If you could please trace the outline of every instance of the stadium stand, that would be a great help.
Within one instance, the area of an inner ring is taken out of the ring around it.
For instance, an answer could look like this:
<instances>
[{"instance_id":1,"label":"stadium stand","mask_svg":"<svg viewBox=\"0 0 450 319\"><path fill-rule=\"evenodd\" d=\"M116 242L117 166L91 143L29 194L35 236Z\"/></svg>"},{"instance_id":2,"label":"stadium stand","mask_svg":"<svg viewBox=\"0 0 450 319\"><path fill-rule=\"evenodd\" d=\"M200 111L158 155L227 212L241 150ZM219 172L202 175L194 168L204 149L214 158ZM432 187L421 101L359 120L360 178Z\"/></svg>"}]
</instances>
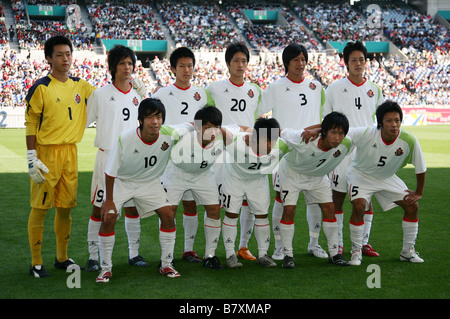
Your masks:
<instances>
[{"instance_id":1,"label":"stadium stand","mask_svg":"<svg viewBox=\"0 0 450 319\"><path fill-rule=\"evenodd\" d=\"M137 52L139 58L151 60L139 64L137 75L143 79L150 93L157 86L165 86L174 81L167 58L174 47L186 45L195 51L198 58L193 84L203 86L228 77L223 51L230 41L244 41L251 50L252 56L246 77L260 84L262 88L285 74L279 53L289 43L294 41L304 44L310 53L307 76L318 80L326 87L330 82L347 75L340 50L332 46L333 42L344 43L348 40L361 40L370 43L391 42L390 52L370 52L367 62L367 77L381 87L386 98L396 100L402 105L417 106L450 107L449 91L450 37L447 26L399 0L362 1L353 6L349 6L349 1L272 1L224 0L213 3L197 0L144 1L90 0L0 0L0 107L23 107L24 94L34 81L48 71L48 66L43 57L42 48L46 39L55 34L63 34L73 39L78 59L74 62L73 75L85 78L96 86L101 86L109 81L106 70L103 40L168 41L169 45L165 52ZM65 18L29 15L29 6L60 6L65 7L78 3L81 10L81 18L76 27L68 25ZM380 9L380 27L371 27L369 21L371 13L366 8L376 3Z\"/></svg>"},{"instance_id":2,"label":"stadium stand","mask_svg":"<svg viewBox=\"0 0 450 319\"><path fill-rule=\"evenodd\" d=\"M174 1L164 1L158 4L158 10L164 22L170 30L170 34L178 45L190 47L193 50L216 51L221 51L231 41L240 41L238 34L226 15L217 5L207 5L204 1L182 2L177 3Z\"/></svg>"},{"instance_id":3,"label":"stadium stand","mask_svg":"<svg viewBox=\"0 0 450 319\"><path fill-rule=\"evenodd\" d=\"M101 39L125 39L148 40L164 40L165 36L161 29L161 27L155 19L152 11L152 7L145 1L137 1L130 3L124 3L124 1L112 0L114 1L89 1L87 7L92 24L93 24L94 32L99 33Z\"/></svg>"}]
</instances>

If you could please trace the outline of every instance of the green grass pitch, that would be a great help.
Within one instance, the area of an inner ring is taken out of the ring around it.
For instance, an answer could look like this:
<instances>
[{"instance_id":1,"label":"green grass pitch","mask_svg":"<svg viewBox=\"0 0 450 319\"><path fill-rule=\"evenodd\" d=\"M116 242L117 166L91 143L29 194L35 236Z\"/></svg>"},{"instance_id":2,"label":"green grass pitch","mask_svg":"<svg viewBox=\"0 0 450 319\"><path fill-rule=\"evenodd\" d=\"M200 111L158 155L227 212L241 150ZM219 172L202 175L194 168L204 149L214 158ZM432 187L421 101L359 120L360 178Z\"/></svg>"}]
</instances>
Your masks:
<instances>
[{"instance_id":1,"label":"green grass pitch","mask_svg":"<svg viewBox=\"0 0 450 319\"><path fill-rule=\"evenodd\" d=\"M399 261L402 239L401 221L403 213L399 207L383 213L375 199L374 217L370 243L380 254L380 258L364 257L361 267L337 267L307 254L308 234L304 201L300 195L296 216L294 246L296 269L283 269L280 261L277 268L265 269L254 262L244 261L243 269L216 271L204 268L199 264L189 264L181 259L183 244L182 210L177 213L177 238L175 250L175 266L182 276L176 280L161 276L156 269L159 262L158 222L155 216L142 220L141 247L140 252L152 266L148 268L131 267L127 264L128 250L123 220L119 220L116 226L116 243L113 256L113 278L109 284L97 284L95 280L97 273L80 272L79 288L70 288L71 274L56 269L52 266L55 255L55 240L53 226L54 210L50 210L46 219L42 254L45 266L52 276L45 279L36 279L29 275L30 254L28 243L27 226L29 211L29 182L26 160L25 129L0 129L0 226L0 299L9 299L190 299L244 300L313 299L445 299L449 298L449 237L450 126L403 127L417 136L424 152L428 168L425 193L420 202L419 221L419 234L415 249L425 261L422 265ZM88 257L86 237L91 207L89 200L91 175L96 151L93 144L96 129L87 129L83 141L78 145L79 159L79 181L78 206L72 210L72 230L69 252L70 257L84 266ZM199 255L204 254L203 208L199 206L199 227L195 247ZM344 238L345 258L350 259L350 243L348 225L350 214L350 204L346 200ZM397 173L411 188L415 188L415 177L413 168L408 166ZM226 263L222 238L217 253L221 262ZM252 236L249 249L256 254L257 250L256 241ZM326 249L325 235L321 233L320 244ZM371 282L378 282L381 287L371 287ZM273 252L273 237L269 252Z\"/></svg>"}]
</instances>

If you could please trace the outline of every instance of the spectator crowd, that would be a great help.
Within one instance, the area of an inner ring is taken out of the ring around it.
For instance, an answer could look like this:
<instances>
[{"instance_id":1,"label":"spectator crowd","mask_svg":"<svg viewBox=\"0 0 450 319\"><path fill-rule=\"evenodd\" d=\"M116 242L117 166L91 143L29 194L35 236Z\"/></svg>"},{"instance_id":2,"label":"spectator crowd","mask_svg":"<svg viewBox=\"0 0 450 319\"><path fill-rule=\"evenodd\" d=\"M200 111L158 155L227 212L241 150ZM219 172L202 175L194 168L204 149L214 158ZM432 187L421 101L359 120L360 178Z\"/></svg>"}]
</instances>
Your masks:
<instances>
[{"instance_id":1,"label":"spectator crowd","mask_svg":"<svg viewBox=\"0 0 450 319\"><path fill-rule=\"evenodd\" d=\"M92 27L90 31L83 20L77 28L69 28L64 21L44 20L28 20L24 0L10 0L15 24L9 28L5 23L4 4L0 1L0 65L1 79L0 92L0 106L23 106L24 95L33 82L48 71L48 65L45 60L35 61L29 56L21 59L9 46L10 42L17 41L21 50L42 50L44 41L56 34L63 34L71 38L76 50L93 50L95 42L104 39L165 40L164 27L177 46L188 46L201 58L197 61L193 84L206 87L209 83L229 77L224 61L223 50L231 41L246 41L253 51L261 55L251 61L245 79L258 83L263 88L285 74L278 53L291 42L302 43L312 54L308 66L307 76L319 80L325 87L333 81L346 76L346 69L341 55L325 54L323 45L330 41L358 40L369 41L391 41L400 48L407 60L394 55L387 57L382 55L370 56L367 61L366 78L380 85L386 98L392 99L403 105L450 105L449 90L450 35L448 30L429 16L422 14L403 4L384 1L380 7L380 27L371 27L367 20L370 14L364 7L354 8L344 1L335 3L301 2L290 7L276 1L258 2L257 6L249 0L233 0L210 4L199 0L183 1L151 1L137 0L130 2L115 0L86 0L86 7ZM143 78L150 92L154 89L151 75L159 86L165 86L174 81L167 59L156 58L144 68L140 63L136 76ZM74 61L73 75L85 78L98 88L110 80L103 61L99 59ZM245 9L278 11L280 16L278 25L252 23L244 13ZM26 4L65 5L74 4L76 0L28 0ZM202 53L207 51L217 53L217 59L202 59ZM267 54L278 57L275 59L267 59Z\"/></svg>"}]
</instances>

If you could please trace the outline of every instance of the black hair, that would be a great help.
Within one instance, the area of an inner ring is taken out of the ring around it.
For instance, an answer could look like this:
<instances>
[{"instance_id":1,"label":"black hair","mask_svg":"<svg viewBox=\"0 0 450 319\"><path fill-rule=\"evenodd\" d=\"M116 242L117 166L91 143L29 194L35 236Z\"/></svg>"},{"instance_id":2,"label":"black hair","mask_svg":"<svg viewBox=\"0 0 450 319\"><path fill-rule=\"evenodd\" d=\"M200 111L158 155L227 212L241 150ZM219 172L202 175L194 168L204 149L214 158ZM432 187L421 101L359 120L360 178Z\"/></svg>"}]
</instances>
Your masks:
<instances>
[{"instance_id":1,"label":"black hair","mask_svg":"<svg viewBox=\"0 0 450 319\"><path fill-rule=\"evenodd\" d=\"M179 47L172 52L169 59L171 68L172 68L176 69L178 60L181 58L191 58L194 66L196 62L194 53L189 48L185 47Z\"/></svg>"},{"instance_id":2,"label":"black hair","mask_svg":"<svg viewBox=\"0 0 450 319\"><path fill-rule=\"evenodd\" d=\"M229 63L230 65L231 61L236 53L241 52L245 54L248 62L250 61L250 53L246 45L242 43L233 43L229 45L228 46L225 53L225 60L228 65Z\"/></svg>"},{"instance_id":3,"label":"black hair","mask_svg":"<svg viewBox=\"0 0 450 319\"><path fill-rule=\"evenodd\" d=\"M161 114L163 119L163 124L165 121L166 109L162 102L158 99L152 98L144 98L140 103L138 110L138 119L141 123L142 122L144 121L145 117L154 114ZM142 128L142 124L140 124L140 128Z\"/></svg>"},{"instance_id":4,"label":"black hair","mask_svg":"<svg viewBox=\"0 0 450 319\"><path fill-rule=\"evenodd\" d=\"M349 42L348 42L344 48L343 53L344 61L346 65L348 65L349 59L350 54L354 51L360 51L363 53L365 61L367 58L367 50L363 43L360 41L353 42L351 41Z\"/></svg>"},{"instance_id":5,"label":"black hair","mask_svg":"<svg viewBox=\"0 0 450 319\"><path fill-rule=\"evenodd\" d=\"M194 117L194 121L200 121L202 125L208 123L208 122L213 125L216 126L221 126L222 124L222 113L217 107L211 106L205 106L203 107L197 111Z\"/></svg>"},{"instance_id":6,"label":"black hair","mask_svg":"<svg viewBox=\"0 0 450 319\"><path fill-rule=\"evenodd\" d=\"M348 119L343 113L337 112L331 112L325 116L321 124L321 134L324 138L325 137L328 131L333 128L340 128L344 130L346 136L349 130L349 123Z\"/></svg>"},{"instance_id":7,"label":"black hair","mask_svg":"<svg viewBox=\"0 0 450 319\"><path fill-rule=\"evenodd\" d=\"M108 69L111 74L112 80L113 82L115 79L115 74L117 69L117 65L124 59L128 57L131 58L133 66L133 72L134 72L136 64L136 55L134 51L129 48L122 45L116 45L107 53L107 57Z\"/></svg>"},{"instance_id":8,"label":"black hair","mask_svg":"<svg viewBox=\"0 0 450 319\"><path fill-rule=\"evenodd\" d=\"M392 112L396 112L400 115L400 119L402 122L403 118L403 113L401 108L399 104L398 103L391 100L386 100L385 102L378 106L376 112L377 124L377 128L380 128L382 125L383 119L386 113Z\"/></svg>"},{"instance_id":9,"label":"black hair","mask_svg":"<svg viewBox=\"0 0 450 319\"><path fill-rule=\"evenodd\" d=\"M259 138L262 137L266 137L268 141L269 140L272 141L276 140L279 136L280 132L280 125L278 121L274 118L260 117L255 121L254 128L254 132L256 135L256 139L259 143Z\"/></svg>"},{"instance_id":10,"label":"black hair","mask_svg":"<svg viewBox=\"0 0 450 319\"><path fill-rule=\"evenodd\" d=\"M54 50L54 46L59 45L68 45L72 54L73 50L73 45L71 40L64 36L58 35L50 38L45 42L44 46L44 50L45 58L49 57L53 57L52 56Z\"/></svg>"},{"instance_id":11,"label":"black hair","mask_svg":"<svg viewBox=\"0 0 450 319\"><path fill-rule=\"evenodd\" d=\"M306 49L303 45L295 43L292 43L285 48L282 53L282 60L285 68L285 72L288 73L288 66L291 60L295 58L302 53L305 58L307 64L308 62L308 53Z\"/></svg>"}]
</instances>

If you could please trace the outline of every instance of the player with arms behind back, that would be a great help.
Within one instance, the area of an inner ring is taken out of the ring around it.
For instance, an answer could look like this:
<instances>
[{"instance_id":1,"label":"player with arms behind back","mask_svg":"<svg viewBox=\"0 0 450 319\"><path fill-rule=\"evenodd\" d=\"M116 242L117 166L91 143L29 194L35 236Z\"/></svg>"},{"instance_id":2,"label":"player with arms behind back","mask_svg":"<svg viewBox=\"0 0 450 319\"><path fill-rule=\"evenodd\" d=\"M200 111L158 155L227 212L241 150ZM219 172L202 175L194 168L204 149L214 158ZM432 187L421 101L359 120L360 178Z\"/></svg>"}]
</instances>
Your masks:
<instances>
[{"instance_id":1,"label":"player with arms behind back","mask_svg":"<svg viewBox=\"0 0 450 319\"><path fill-rule=\"evenodd\" d=\"M367 56L367 48L359 41L354 42L348 42L343 51L344 61L348 71L348 76L334 82L329 85L325 92L326 98L323 110L325 115L333 111L344 113L347 117L351 127L360 127L373 126L376 121L375 114L377 106L384 102L384 98L378 85L368 80L364 75ZM343 222L343 203L348 189L346 172L351 164L355 152L346 157L340 165L334 169L331 175L332 190L336 216L339 227L339 240L340 252L342 255L343 249L343 238L342 234ZM371 202L368 211L365 213L364 218L363 254L370 256L377 256L379 255L368 242L373 218L373 207Z\"/></svg>"},{"instance_id":2,"label":"player with arms behind back","mask_svg":"<svg viewBox=\"0 0 450 319\"><path fill-rule=\"evenodd\" d=\"M160 99L166 108L166 119L165 124L170 125L176 125L185 122L192 122L197 111L207 105L214 104L209 94L204 88L192 84L191 81L194 73L196 61L194 53L188 47L179 47L172 52L170 56L170 67L175 76L175 83L171 84L166 87L158 89L153 95L154 98ZM185 234L185 241L183 255L183 259L192 262L202 262L202 260L193 249L198 228L198 217L196 203L190 190L183 194L183 223ZM169 168L173 163L169 163Z\"/></svg>"},{"instance_id":3,"label":"player with arms behind back","mask_svg":"<svg viewBox=\"0 0 450 319\"><path fill-rule=\"evenodd\" d=\"M306 78L305 74L308 61L308 53L305 47L299 44L294 43L289 45L283 50L282 57L283 63L285 68L286 76L281 78L270 84L263 92L260 105L258 109L258 115L272 111L272 116L278 120L282 129L290 128L297 130L301 130L321 122L322 118L322 107L325 97L324 91L321 84L317 81ZM310 239L308 246L308 252L313 255L320 258L324 258L328 257L327 253L322 248L319 244L319 237L321 226L322 216L320 208L317 204L307 205L307 219L309 227ZM281 250L282 246L279 227L283 212L283 206L280 197L280 189L276 174L274 174L274 189L276 192L276 196L273 207L272 218L272 224L275 241L275 250L272 258L278 260L282 260L284 256Z\"/></svg>"},{"instance_id":4,"label":"player with arms behind back","mask_svg":"<svg viewBox=\"0 0 450 319\"><path fill-rule=\"evenodd\" d=\"M256 84L245 81L245 76L250 58L250 53L247 47L241 43L232 43L227 48L225 54L225 61L230 75L229 79L214 82L209 85L207 89L211 95L217 108L222 112L223 118L223 125L235 124L240 126L253 127L255 120L256 112L261 95L261 88ZM256 259L248 249L248 242L253 231L254 223L254 215L250 212L245 200L241 209L240 220L241 232L238 256L248 260L254 260ZM222 177L223 165L219 160L214 166L215 173L220 185Z\"/></svg>"},{"instance_id":5,"label":"player with arms behind back","mask_svg":"<svg viewBox=\"0 0 450 319\"><path fill-rule=\"evenodd\" d=\"M136 64L136 54L130 49L118 44L107 53L108 69L112 78L112 82L96 90L87 101L87 126L96 121L96 136L93 144L98 148L91 184L91 195L92 211L88 225L88 240L89 258L86 269L88 271L98 271L98 235L101 223L100 209L104 199L105 191L105 177L104 170L108 156L119 135L122 131L137 127L138 121L138 107L142 97L133 86L131 80ZM132 201L124 204L125 214L125 228L127 233L129 245L129 265L149 266L139 254L140 232L140 217Z\"/></svg>"}]
</instances>

